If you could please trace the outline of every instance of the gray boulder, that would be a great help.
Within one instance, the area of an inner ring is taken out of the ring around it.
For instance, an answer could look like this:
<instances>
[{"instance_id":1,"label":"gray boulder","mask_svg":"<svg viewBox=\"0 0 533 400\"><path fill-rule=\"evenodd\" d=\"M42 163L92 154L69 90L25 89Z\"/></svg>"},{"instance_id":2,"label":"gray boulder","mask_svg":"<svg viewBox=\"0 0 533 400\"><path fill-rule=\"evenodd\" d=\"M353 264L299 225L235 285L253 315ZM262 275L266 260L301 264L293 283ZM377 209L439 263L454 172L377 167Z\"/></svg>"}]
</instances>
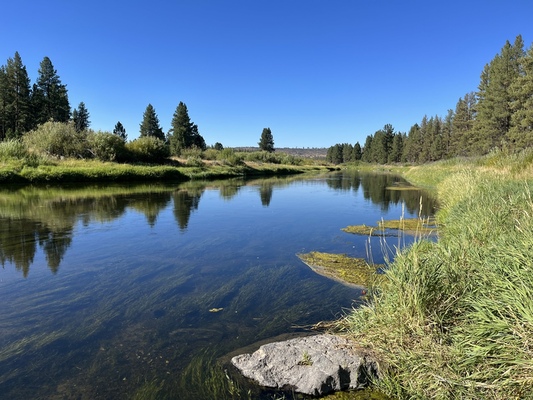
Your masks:
<instances>
[{"instance_id":1,"label":"gray boulder","mask_svg":"<svg viewBox=\"0 0 533 400\"><path fill-rule=\"evenodd\" d=\"M239 370L242 375L255 381L261 386L283 390L291 389L301 393L317 396L325 395L334 391L363 388L368 385L369 377L377 376L377 363L362 350L354 348L354 343L342 337L328 334L323 334L292 339L281 342L270 343L262 346L252 354L244 354L232 358L231 362Z\"/></svg>"}]
</instances>

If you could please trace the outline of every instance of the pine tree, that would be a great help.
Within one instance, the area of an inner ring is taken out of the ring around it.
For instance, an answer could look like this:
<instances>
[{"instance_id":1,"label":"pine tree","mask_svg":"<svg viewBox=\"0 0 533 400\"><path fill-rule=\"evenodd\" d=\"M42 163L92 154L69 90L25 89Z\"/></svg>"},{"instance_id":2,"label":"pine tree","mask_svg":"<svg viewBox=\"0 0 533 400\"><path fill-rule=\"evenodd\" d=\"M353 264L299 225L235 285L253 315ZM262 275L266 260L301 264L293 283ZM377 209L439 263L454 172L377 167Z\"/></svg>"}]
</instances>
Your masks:
<instances>
[{"instance_id":1,"label":"pine tree","mask_svg":"<svg viewBox=\"0 0 533 400\"><path fill-rule=\"evenodd\" d=\"M84 102L80 102L77 109L74 109L72 113L72 120L75 128L77 132L80 132L88 129L90 125L89 117L89 113L85 106Z\"/></svg>"},{"instance_id":2,"label":"pine tree","mask_svg":"<svg viewBox=\"0 0 533 400\"><path fill-rule=\"evenodd\" d=\"M32 122L30 104L30 81L26 69L18 52L16 52L13 58L9 58L5 66L0 67L0 140L7 137L19 137L32 128Z\"/></svg>"},{"instance_id":3,"label":"pine tree","mask_svg":"<svg viewBox=\"0 0 533 400\"><path fill-rule=\"evenodd\" d=\"M513 95L514 100L511 104L511 108L513 112L511 119L511 127L509 131L508 136L514 150L520 150L533 145L533 52L533 43L525 55L521 60L521 74L511 86L511 90Z\"/></svg>"},{"instance_id":4,"label":"pine tree","mask_svg":"<svg viewBox=\"0 0 533 400\"><path fill-rule=\"evenodd\" d=\"M260 150L269 152L273 152L275 151L274 146L274 141L272 133L270 128L264 128L261 135L260 140L258 143Z\"/></svg>"},{"instance_id":5,"label":"pine tree","mask_svg":"<svg viewBox=\"0 0 533 400\"><path fill-rule=\"evenodd\" d=\"M361 160L365 162L372 162L372 152L373 136L369 134L366 138L365 143L363 148Z\"/></svg>"},{"instance_id":6,"label":"pine tree","mask_svg":"<svg viewBox=\"0 0 533 400\"><path fill-rule=\"evenodd\" d=\"M180 155L183 150L193 147L196 147L202 150L206 149L205 141L198 131L198 126L192 122L189 116L187 107L185 103L180 102L175 111L171 123L171 128L168 134L168 139L172 154L176 155Z\"/></svg>"},{"instance_id":7,"label":"pine tree","mask_svg":"<svg viewBox=\"0 0 533 400\"><path fill-rule=\"evenodd\" d=\"M475 118L476 98L474 93L467 93L464 97L459 99L456 106L452 122L452 134L450 140L451 154L463 156L470 154L474 151L474 141L475 137L473 129Z\"/></svg>"},{"instance_id":8,"label":"pine tree","mask_svg":"<svg viewBox=\"0 0 533 400\"><path fill-rule=\"evenodd\" d=\"M388 158L388 162L391 163L396 163L401 161L403 149L403 137L401 133L398 133L394 135L392 142L391 150L389 153Z\"/></svg>"},{"instance_id":9,"label":"pine tree","mask_svg":"<svg viewBox=\"0 0 533 400\"><path fill-rule=\"evenodd\" d=\"M151 136L159 139L163 141L165 140L164 134L159 124L159 120L154 108L150 103L148 105L143 115L143 120L140 126L140 137L146 137Z\"/></svg>"},{"instance_id":10,"label":"pine tree","mask_svg":"<svg viewBox=\"0 0 533 400\"><path fill-rule=\"evenodd\" d=\"M360 145L357 141L353 147L353 155L352 157L354 161L358 161L361 160L362 154L362 150Z\"/></svg>"},{"instance_id":11,"label":"pine tree","mask_svg":"<svg viewBox=\"0 0 533 400\"><path fill-rule=\"evenodd\" d=\"M126 142L127 138L127 134L125 129L121 122L119 121L118 121L115 126L112 133L118 136L125 142Z\"/></svg>"},{"instance_id":12,"label":"pine tree","mask_svg":"<svg viewBox=\"0 0 533 400\"><path fill-rule=\"evenodd\" d=\"M476 152L482 154L486 153L496 147L501 147L502 142L506 140L511 124L512 113L511 104L514 100L511 87L520 75L520 61L524 55L522 36L518 35L512 46L508 40L500 52L483 70L479 87L476 120L474 127Z\"/></svg>"},{"instance_id":13,"label":"pine tree","mask_svg":"<svg viewBox=\"0 0 533 400\"><path fill-rule=\"evenodd\" d=\"M58 122L68 122L70 115L70 107L67 92L66 85L63 85L51 61L48 57L44 57L39 67L37 82L33 87L32 100L32 105L37 124L41 124L51 120Z\"/></svg>"}]
</instances>

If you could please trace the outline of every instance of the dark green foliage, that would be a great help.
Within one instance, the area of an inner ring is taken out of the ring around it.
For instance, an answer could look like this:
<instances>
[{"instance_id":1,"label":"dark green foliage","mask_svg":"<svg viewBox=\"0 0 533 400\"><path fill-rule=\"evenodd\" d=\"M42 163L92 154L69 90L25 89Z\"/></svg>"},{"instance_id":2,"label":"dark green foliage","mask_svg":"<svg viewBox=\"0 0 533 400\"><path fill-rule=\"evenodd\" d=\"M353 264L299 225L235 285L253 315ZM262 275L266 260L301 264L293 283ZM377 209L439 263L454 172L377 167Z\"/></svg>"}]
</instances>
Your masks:
<instances>
[{"instance_id":1,"label":"dark green foliage","mask_svg":"<svg viewBox=\"0 0 533 400\"><path fill-rule=\"evenodd\" d=\"M134 161L153 163L160 163L165 161L170 155L168 147L164 141L153 136L144 136L126 144L126 148L130 154Z\"/></svg>"},{"instance_id":2,"label":"dark green foliage","mask_svg":"<svg viewBox=\"0 0 533 400\"><path fill-rule=\"evenodd\" d=\"M362 156L361 160L365 162L371 162L372 148L373 136L369 134L366 138L365 143L363 149Z\"/></svg>"},{"instance_id":3,"label":"dark green foliage","mask_svg":"<svg viewBox=\"0 0 533 400\"><path fill-rule=\"evenodd\" d=\"M89 117L89 113L85 106L84 102L80 102L77 109L74 109L72 113L72 120L75 128L77 132L80 132L88 129L90 125Z\"/></svg>"},{"instance_id":4,"label":"dark green foliage","mask_svg":"<svg viewBox=\"0 0 533 400\"><path fill-rule=\"evenodd\" d=\"M118 121L114 128L113 133L114 134L121 138L125 143L127 139L127 134L125 129L121 122L119 121Z\"/></svg>"},{"instance_id":5,"label":"dark green foliage","mask_svg":"<svg viewBox=\"0 0 533 400\"><path fill-rule=\"evenodd\" d=\"M358 161L361 160L362 156L362 150L360 145L359 142L356 142L353 149L353 155L352 157L354 161Z\"/></svg>"},{"instance_id":6,"label":"dark green foliage","mask_svg":"<svg viewBox=\"0 0 533 400\"><path fill-rule=\"evenodd\" d=\"M337 144L333 146L332 146L328 149L326 157L326 161L327 161L333 164L339 164L343 162L342 145L338 144Z\"/></svg>"},{"instance_id":7,"label":"dark green foliage","mask_svg":"<svg viewBox=\"0 0 533 400\"><path fill-rule=\"evenodd\" d=\"M513 113L511 119L511 127L508 133L508 138L510 142L511 146L514 150L520 150L533 145L533 43L522 59L521 66L521 74L511 85L510 89L513 100L511 104L511 109Z\"/></svg>"},{"instance_id":8,"label":"dark green foliage","mask_svg":"<svg viewBox=\"0 0 533 400\"><path fill-rule=\"evenodd\" d=\"M260 149L264 151L270 152L274 152L275 151L274 146L274 141L272 133L270 128L264 128L261 135L260 140L258 143Z\"/></svg>"},{"instance_id":9,"label":"dark green foliage","mask_svg":"<svg viewBox=\"0 0 533 400\"><path fill-rule=\"evenodd\" d=\"M67 92L66 85L63 85L51 61L48 57L44 57L41 63L38 72L38 77L36 83L33 87L32 94L32 104L34 121L36 125L42 124L50 120L58 122L67 122L70 118L70 107Z\"/></svg>"},{"instance_id":10,"label":"dark green foliage","mask_svg":"<svg viewBox=\"0 0 533 400\"><path fill-rule=\"evenodd\" d=\"M481 76L481 80L478 90L477 117L474 125L475 143L475 152L484 154L496 147L501 148L511 127L512 113L511 104L513 100L512 85L521 75L521 62L524 56L522 36L518 35L512 46L508 40L501 51L484 69Z\"/></svg>"},{"instance_id":11,"label":"dark green foliage","mask_svg":"<svg viewBox=\"0 0 533 400\"><path fill-rule=\"evenodd\" d=\"M9 58L6 65L0 67L0 140L7 138L17 138L30 129L32 124L30 102L30 81L25 67L18 52L16 52L13 59Z\"/></svg>"},{"instance_id":12,"label":"dark green foliage","mask_svg":"<svg viewBox=\"0 0 533 400\"><path fill-rule=\"evenodd\" d=\"M171 154L179 156L183 150L195 147L201 150L205 150L207 147L204 139L200 134L198 130L198 126L191 121L189 116L187 107L185 103L180 102L175 111L171 123L171 128L168 134L168 141L170 145Z\"/></svg>"},{"instance_id":13,"label":"dark green foliage","mask_svg":"<svg viewBox=\"0 0 533 400\"><path fill-rule=\"evenodd\" d=\"M150 103L148 105L143 115L143 119L140 125L140 137L153 137L158 139L165 142L165 137L162 129L159 124L159 120L154 108Z\"/></svg>"},{"instance_id":14,"label":"dark green foliage","mask_svg":"<svg viewBox=\"0 0 533 400\"><path fill-rule=\"evenodd\" d=\"M223 145L219 142L216 142L214 146L215 151L216 150L220 150L219 151L224 149Z\"/></svg>"}]
</instances>

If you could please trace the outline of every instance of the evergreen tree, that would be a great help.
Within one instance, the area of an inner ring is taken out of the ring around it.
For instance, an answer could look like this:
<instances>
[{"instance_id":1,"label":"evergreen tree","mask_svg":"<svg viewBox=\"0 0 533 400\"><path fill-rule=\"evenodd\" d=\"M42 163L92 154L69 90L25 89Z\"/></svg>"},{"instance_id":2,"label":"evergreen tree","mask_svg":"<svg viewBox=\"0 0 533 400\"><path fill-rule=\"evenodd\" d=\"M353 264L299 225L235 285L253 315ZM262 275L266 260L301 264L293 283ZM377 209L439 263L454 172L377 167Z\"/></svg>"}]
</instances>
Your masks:
<instances>
[{"instance_id":1,"label":"evergreen tree","mask_svg":"<svg viewBox=\"0 0 533 400\"><path fill-rule=\"evenodd\" d=\"M77 132L80 132L88 129L90 125L89 117L89 113L85 106L84 102L80 102L77 109L74 109L72 113L72 120L75 128Z\"/></svg>"},{"instance_id":2,"label":"evergreen tree","mask_svg":"<svg viewBox=\"0 0 533 400\"><path fill-rule=\"evenodd\" d=\"M121 122L119 121L118 121L115 126L112 133L118 136L125 142L126 142L127 138L127 134L125 129Z\"/></svg>"},{"instance_id":3,"label":"evergreen tree","mask_svg":"<svg viewBox=\"0 0 533 400\"><path fill-rule=\"evenodd\" d=\"M180 102L175 111L171 123L171 128L168 134L168 139L172 154L177 155L181 154L182 150L190 148L194 146L202 150L206 149L205 141L198 131L198 126L192 122L189 116L187 107L185 103Z\"/></svg>"},{"instance_id":4,"label":"evergreen tree","mask_svg":"<svg viewBox=\"0 0 533 400\"><path fill-rule=\"evenodd\" d=\"M274 141L272 133L270 128L264 128L261 135L260 140L258 144L260 149L261 150L269 152L273 152L275 151L274 146Z\"/></svg>"},{"instance_id":5,"label":"evergreen tree","mask_svg":"<svg viewBox=\"0 0 533 400\"><path fill-rule=\"evenodd\" d=\"M511 127L509 131L508 136L512 146L516 150L520 150L533 145L533 43L525 55L521 60L521 74L511 86L511 90L514 100L511 104L511 108L513 112L511 120Z\"/></svg>"},{"instance_id":6,"label":"evergreen tree","mask_svg":"<svg viewBox=\"0 0 533 400\"><path fill-rule=\"evenodd\" d=\"M352 157L354 161L358 161L361 160L362 156L362 150L360 145L359 142L355 142L357 143L353 146L353 155Z\"/></svg>"},{"instance_id":7,"label":"evergreen tree","mask_svg":"<svg viewBox=\"0 0 533 400\"><path fill-rule=\"evenodd\" d=\"M66 85L63 85L51 61L48 57L44 57L39 67L37 82L33 87L32 100L32 104L36 125L44 123L49 120L53 120L59 122L68 122L70 115L70 107L67 92Z\"/></svg>"},{"instance_id":8,"label":"evergreen tree","mask_svg":"<svg viewBox=\"0 0 533 400\"><path fill-rule=\"evenodd\" d=\"M217 142L214 145L214 149L220 151L224 149L223 145L221 144L223 143Z\"/></svg>"},{"instance_id":9,"label":"evergreen tree","mask_svg":"<svg viewBox=\"0 0 533 400\"><path fill-rule=\"evenodd\" d=\"M413 163L418 163L418 158L422 148L422 140L421 136L420 127L417 123L410 128L410 129L406 139L404 142L404 150L403 157L405 161Z\"/></svg>"},{"instance_id":10,"label":"evergreen tree","mask_svg":"<svg viewBox=\"0 0 533 400\"><path fill-rule=\"evenodd\" d=\"M1 64L0 69L0 142L6 139L9 122L8 114L7 110L8 98L7 92L8 94L7 76L5 70L5 66Z\"/></svg>"},{"instance_id":11,"label":"evergreen tree","mask_svg":"<svg viewBox=\"0 0 533 400\"><path fill-rule=\"evenodd\" d=\"M372 152L373 136L369 134L366 138L365 143L363 149L361 160L365 162L372 162Z\"/></svg>"},{"instance_id":12,"label":"evergreen tree","mask_svg":"<svg viewBox=\"0 0 533 400\"><path fill-rule=\"evenodd\" d=\"M329 162L336 165L342 163L343 161L343 157L342 146L339 144L334 144L336 145L330 147L327 152L326 159Z\"/></svg>"},{"instance_id":13,"label":"evergreen tree","mask_svg":"<svg viewBox=\"0 0 533 400\"><path fill-rule=\"evenodd\" d=\"M148 105L143 115L143 120L140 126L140 137L147 137L151 136L159 139L163 141L165 140L164 134L159 124L159 120L154 108L150 103Z\"/></svg>"},{"instance_id":14,"label":"evergreen tree","mask_svg":"<svg viewBox=\"0 0 533 400\"><path fill-rule=\"evenodd\" d=\"M403 146L403 137L401 133L398 133L394 135L392 142L391 150L389 153L388 158L388 162L391 163L395 163L400 162L402 158Z\"/></svg>"},{"instance_id":15,"label":"evergreen tree","mask_svg":"<svg viewBox=\"0 0 533 400\"><path fill-rule=\"evenodd\" d=\"M344 143L342 146L342 159L344 163L346 163L354 161L353 158L353 147L352 145L348 143Z\"/></svg>"},{"instance_id":16,"label":"evergreen tree","mask_svg":"<svg viewBox=\"0 0 533 400\"><path fill-rule=\"evenodd\" d=\"M7 137L19 137L32 128L32 122L30 104L30 81L26 69L18 52L16 52L13 58L8 58L6 66L0 67L0 140Z\"/></svg>"},{"instance_id":17,"label":"evergreen tree","mask_svg":"<svg viewBox=\"0 0 533 400\"><path fill-rule=\"evenodd\" d=\"M519 34L512 46L508 40L498 55L486 66L482 73L478 94L477 115L475 125L475 136L476 152L483 154L495 147L499 147L506 138L511 126L513 94L510 88L520 75L520 61L524 55L524 51L522 38Z\"/></svg>"},{"instance_id":18,"label":"evergreen tree","mask_svg":"<svg viewBox=\"0 0 533 400\"><path fill-rule=\"evenodd\" d=\"M473 129L475 118L476 97L474 93L467 93L464 97L459 99L456 105L455 111L452 122L452 135L450 139L451 154L464 156L469 154L473 151L474 145L474 137Z\"/></svg>"}]
</instances>

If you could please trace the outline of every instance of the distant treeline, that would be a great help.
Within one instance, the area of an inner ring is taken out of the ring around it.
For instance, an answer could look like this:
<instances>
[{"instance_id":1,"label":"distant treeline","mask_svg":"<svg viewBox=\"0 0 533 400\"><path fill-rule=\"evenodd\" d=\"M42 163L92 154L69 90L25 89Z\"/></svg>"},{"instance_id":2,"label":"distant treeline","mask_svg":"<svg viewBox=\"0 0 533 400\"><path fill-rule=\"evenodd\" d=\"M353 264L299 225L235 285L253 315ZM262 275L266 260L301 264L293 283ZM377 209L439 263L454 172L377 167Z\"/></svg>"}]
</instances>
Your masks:
<instances>
[{"instance_id":1,"label":"distant treeline","mask_svg":"<svg viewBox=\"0 0 533 400\"><path fill-rule=\"evenodd\" d=\"M413 125L408 133L396 132L390 123L367 137L363 147L358 143L352 145L347 143L334 145L328 149L327 160L335 164L360 160L380 164L400 162L423 163L458 156L474 156L486 154L494 149L498 149L516 152L533 145L533 43L526 52L522 38L519 34L512 45L509 40L491 62L486 64L482 72L477 92L470 92L459 99L454 110L450 109L445 116L423 117L421 122Z\"/></svg>"}]
</instances>

